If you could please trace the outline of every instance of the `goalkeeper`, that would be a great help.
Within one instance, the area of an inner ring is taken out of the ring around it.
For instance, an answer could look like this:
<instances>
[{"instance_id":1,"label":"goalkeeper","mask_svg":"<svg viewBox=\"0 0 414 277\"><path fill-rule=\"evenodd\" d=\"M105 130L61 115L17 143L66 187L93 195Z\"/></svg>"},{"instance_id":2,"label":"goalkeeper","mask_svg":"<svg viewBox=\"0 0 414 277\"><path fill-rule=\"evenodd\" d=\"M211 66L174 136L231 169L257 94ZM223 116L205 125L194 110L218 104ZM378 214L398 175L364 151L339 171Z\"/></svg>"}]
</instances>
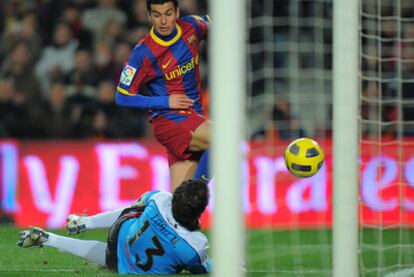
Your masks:
<instances>
[{"instance_id":1,"label":"goalkeeper","mask_svg":"<svg viewBox=\"0 0 414 277\"><path fill-rule=\"evenodd\" d=\"M107 267L112 271L124 274L175 274L185 270L195 274L209 273L211 268L211 263L207 254L208 246L208 239L199 231L200 227L199 219L208 204L209 192L204 182L196 180L188 180L183 182L172 195L166 192L152 191L143 194L131 207L121 210L103 213L92 216L83 216L69 215L67 226L70 234L82 232L88 229L110 227L107 242L74 239L47 232L37 227L22 231L17 245L24 248L50 246L83 258L93 263Z\"/></svg>"},{"instance_id":2,"label":"goalkeeper","mask_svg":"<svg viewBox=\"0 0 414 277\"><path fill-rule=\"evenodd\" d=\"M207 150L209 146L210 122L203 115L201 100L201 84L199 66L199 58L200 44L207 36L209 24L209 16L187 16L179 18L180 13L177 0L147 0L147 8L149 20L153 26L150 31L132 50L128 59L125 63L118 83L116 95L116 103L120 106L149 110L149 117L155 137L167 149L172 188L172 192L184 180L193 178L194 174L198 178L207 173ZM149 91L149 95L142 95L141 86L146 86Z\"/></svg>"}]
</instances>

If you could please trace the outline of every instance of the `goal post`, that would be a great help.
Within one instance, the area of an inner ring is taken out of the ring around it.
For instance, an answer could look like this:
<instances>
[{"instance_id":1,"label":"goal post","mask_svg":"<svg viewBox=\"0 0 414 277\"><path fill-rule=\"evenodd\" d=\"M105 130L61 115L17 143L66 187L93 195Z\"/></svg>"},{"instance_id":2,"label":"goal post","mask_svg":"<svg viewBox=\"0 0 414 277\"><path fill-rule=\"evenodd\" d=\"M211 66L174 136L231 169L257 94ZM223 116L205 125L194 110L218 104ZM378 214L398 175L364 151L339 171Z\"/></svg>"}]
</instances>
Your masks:
<instances>
[{"instance_id":1,"label":"goal post","mask_svg":"<svg viewBox=\"0 0 414 277\"><path fill-rule=\"evenodd\" d=\"M358 0L335 0L333 8L334 12L333 21L333 146L333 253L333 277L358 277L358 157L358 107L359 83L358 75L359 69L358 60L359 30L358 26L359 18Z\"/></svg>"},{"instance_id":2,"label":"goal post","mask_svg":"<svg viewBox=\"0 0 414 277\"><path fill-rule=\"evenodd\" d=\"M242 142L244 130L245 102L245 92L246 82L244 77L246 68L245 63L245 2L237 0L212 0L210 4L210 14L212 18L211 30L209 35L210 65L209 75L210 81L210 89L212 93L212 118L213 122L212 135L212 156L211 165L214 184L214 211L212 241L213 249L212 255L214 263L212 276L235 277L243 276L242 267L244 256L244 244L243 236L244 230L242 202Z\"/></svg>"},{"instance_id":3,"label":"goal post","mask_svg":"<svg viewBox=\"0 0 414 277\"><path fill-rule=\"evenodd\" d=\"M300 276L385 276L400 271L414 273L414 203L414 112L414 77L414 2L407 0L295 0L284 1L264 0L247 0L247 14L242 3L215 0L209 3L213 20L210 41L210 74L213 109L213 157L212 166L216 180L215 216L212 245L216 276L240 276L240 263L246 258L247 275L261 274L271 276L285 275ZM313 178L295 179L286 169L283 156L286 147L293 139L305 136L313 138L325 149L325 165ZM240 148L242 137L249 138L245 148L247 158L241 166L242 154ZM245 216L246 228L243 227L242 204ZM246 78L243 77L245 59L247 63ZM241 180L240 171L246 175ZM243 116L245 106L247 117ZM244 29L247 37L244 41Z\"/></svg>"}]
</instances>

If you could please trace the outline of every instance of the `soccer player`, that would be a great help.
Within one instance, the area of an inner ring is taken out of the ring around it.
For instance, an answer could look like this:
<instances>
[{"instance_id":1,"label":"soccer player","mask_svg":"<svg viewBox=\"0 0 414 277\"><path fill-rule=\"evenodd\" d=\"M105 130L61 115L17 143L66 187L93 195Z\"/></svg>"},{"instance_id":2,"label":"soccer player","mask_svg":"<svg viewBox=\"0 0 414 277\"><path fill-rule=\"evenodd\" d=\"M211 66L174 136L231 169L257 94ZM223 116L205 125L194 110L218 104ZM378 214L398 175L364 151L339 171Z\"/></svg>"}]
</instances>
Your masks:
<instances>
[{"instance_id":1,"label":"soccer player","mask_svg":"<svg viewBox=\"0 0 414 277\"><path fill-rule=\"evenodd\" d=\"M168 192L152 191L143 194L131 207L121 210L103 213L92 216L69 216L68 228L70 234L82 232L89 229L110 227L107 243L96 241L75 239L57 235L37 227L22 231L17 245L24 248L33 247L50 246L83 258L95 264L106 266L111 270L123 274L175 274L185 270L195 274L208 273L211 269L211 263L207 254L208 244L207 238L199 231L200 227L199 219L208 203L209 193L206 184L199 180L186 180L178 187L172 195Z\"/></svg>"},{"instance_id":2,"label":"soccer player","mask_svg":"<svg viewBox=\"0 0 414 277\"><path fill-rule=\"evenodd\" d=\"M117 88L116 97L116 105L149 110L149 119L152 124L155 137L167 150L170 169L172 191L184 180L191 178L198 178L206 174L208 161L206 156L210 141L209 135L211 123L203 115L200 96L201 92L201 85L199 67L199 56L200 42L207 37L209 22L208 16L188 16L179 18L178 0L147 0L148 17L153 26L150 31L132 50L123 68ZM140 94L143 85L149 89L149 95Z\"/></svg>"}]
</instances>

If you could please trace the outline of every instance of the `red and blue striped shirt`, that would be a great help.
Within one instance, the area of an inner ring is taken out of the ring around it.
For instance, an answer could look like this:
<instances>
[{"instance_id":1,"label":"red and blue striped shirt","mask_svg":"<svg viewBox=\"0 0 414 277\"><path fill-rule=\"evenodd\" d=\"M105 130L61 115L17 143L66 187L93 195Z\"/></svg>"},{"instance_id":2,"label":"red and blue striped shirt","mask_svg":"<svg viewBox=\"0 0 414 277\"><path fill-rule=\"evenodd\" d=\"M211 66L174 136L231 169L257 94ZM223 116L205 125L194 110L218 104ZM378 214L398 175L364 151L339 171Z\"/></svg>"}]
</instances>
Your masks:
<instances>
[{"instance_id":1,"label":"red and blue striped shirt","mask_svg":"<svg viewBox=\"0 0 414 277\"><path fill-rule=\"evenodd\" d=\"M176 94L184 94L195 101L192 108L201 114L202 110L200 95L201 91L201 84L199 66L199 60L200 42L206 38L208 32L209 16L187 16L182 18L177 19L176 28L169 36L161 36L152 28L150 32L132 49L128 60L123 68L117 88L116 101L118 105L143 109L149 109L151 118L162 116L168 117L178 112L169 108L169 95ZM150 96L140 95L140 87L145 84L148 87Z\"/></svg>"}]
</instances>

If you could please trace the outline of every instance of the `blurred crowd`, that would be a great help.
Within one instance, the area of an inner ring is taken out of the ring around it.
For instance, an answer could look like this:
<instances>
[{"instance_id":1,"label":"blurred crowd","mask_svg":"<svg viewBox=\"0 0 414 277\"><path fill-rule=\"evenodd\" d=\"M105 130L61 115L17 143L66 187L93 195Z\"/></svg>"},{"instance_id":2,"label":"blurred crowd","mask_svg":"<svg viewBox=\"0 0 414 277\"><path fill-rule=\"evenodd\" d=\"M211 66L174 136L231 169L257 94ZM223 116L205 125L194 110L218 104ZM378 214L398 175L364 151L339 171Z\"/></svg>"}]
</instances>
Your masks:
<instances>
[{"instance_id":1,"label":"blurred crowd","mask_svg":"<svg viewBox=\"0 0 414 277\"><path fill-rule=\"evenodd\" d=\"M146 0L8 0L0 2L0 137L33 138L140 137L148 135L147 111L116 107L114 100L115 91L123 64L127 60L130 50L149 30L146 4ZM181 14L203 14L206 9L204 1L190 0L180 0Z\"/></svg>"},{"instance_id":2,"label":"blurred crowd","mask_svg":"<svg viewBox=\"0 0 414 277\"><path fill-rule=\"evenodd\" d=\"M130 50L149 30L145 0L0 0L0 137L35 138L140 137L149 135L146 111L116 107L114 100L115 90L123 63L127 58ZM279 131L281 137L290 138L305 134L295 113L290 107L287 95L291 90L290 83L301 82L293 73L312 72L330 72L332 68L332 1L249 0L249 73L247 79L249 94L253 97L267 93L269 80L283 85L276 87L277 100L266 116ZM403 1L399 7L394 0L362 0L361 5L361 126L363 134L373 136L391 135L414 136L414 18L414 1ZM207 0L180 0L181 15L207 13ZM203 85L206 85L206 54L204 49L202 68ZM262 135L265 126L253 135ZM273 21L262 21L271 16Z\"/></svg>"},{"instance_id":3,"label":"blurred crowd","mask_svg":"<svg viewBox=\"0 0 414 277\"><path fill-rule=\"evenodd\" d=\"M414 1L404 1L398 6L398 1L386 0L382 2L371 0L364 0L361 9L362 16L361 25L361 92L361 118L362 134L373 137L387 136L391 137L404 136L414 136L414 11ZM380 12L380 17L376 16Z\"/></svg>"},{"instance_id":4,"label":"blurred crowd","mask_svg":"<svg viewBox=\"0 0 414 277\"><path fill-rule=\"evenodd\" d=\"M268 130L278 129L278 136L284 138L294 138L298 136L307 135L298 116L289 104L289 94L295 93L306 98L308 94L317 94L325 89L324 101L330 105L326 121L332 122L332 82L312 86L326 75L332 81L333 25L333 1L327 0L318 1L312 0L280 0L276 1L260 0L250 0L250 26L249 39L250 65L248 77L251 87L251 95L255 97L268 93L269 88L273 89L275 102L272 108L265 111L265 125L252 136L260 136ZM359 8L360 16L359 40L360 52L360 69L359 74L361 82L360 107L360 123L362 135L376 138L385 137L414 136L414 1L376 0L361 0ZM332 125L322 126L322 135L329 134ZM304 112L296 108L296 113Z\"/></svg>"}]
</instances>

